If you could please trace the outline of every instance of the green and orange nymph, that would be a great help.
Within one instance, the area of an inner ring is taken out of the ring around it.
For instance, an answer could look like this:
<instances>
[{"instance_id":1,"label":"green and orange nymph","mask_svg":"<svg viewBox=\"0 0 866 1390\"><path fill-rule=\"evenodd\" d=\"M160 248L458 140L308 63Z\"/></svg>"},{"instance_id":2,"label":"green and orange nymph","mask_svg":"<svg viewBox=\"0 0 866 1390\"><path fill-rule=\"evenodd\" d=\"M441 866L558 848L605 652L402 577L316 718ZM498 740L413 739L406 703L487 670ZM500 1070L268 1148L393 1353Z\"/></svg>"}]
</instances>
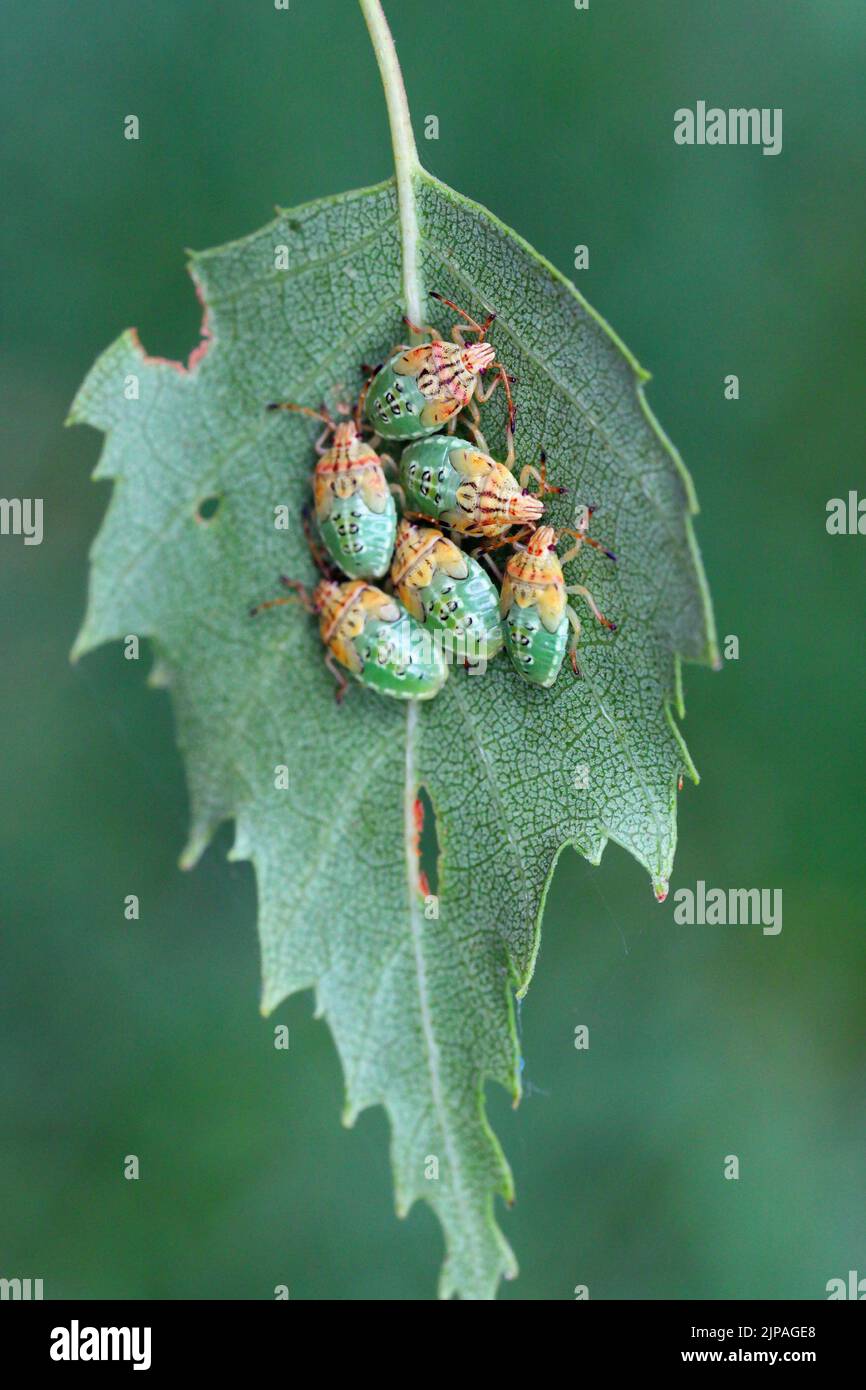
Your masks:
<instances>
[{"instance_id":1,"label":"green and orange nymph","mask_svg":"<svg viewBox=\"0 0 866 1390\"><path fill-rule=\"evenodd\" d=\"M310 595L301 583L283 578L281 582L294 591L292 595L265 601L251 610L252 615L296 600L318 617L321 640L326 650L325 662L337 682L336 699L341 701L348 685L344 670L363 685L384 695L403 700L426 700L435 697L444 683L449 671L441 651L431 637L393 597L361 579L343 583L324 577Z\"/></svg>"},{"instance_id":2,"label":"green and orange nymph","mask_svg":"<svg viewBox=\"0 0 866 1390\"><path fill-rule=\"evenodd\" d=\"M451 302L434 293L432 297L452 308L465 319L465 326L456 324L452 327L452 342L444 340L434 327L418 327L407 319L406 323L413 335L429 335L430 342L415 346L401 345L374 374L363 394L366 417L373 430L386 440L412 440L433 434L455 420L459 412L469 406L477 412L475 403L488 400L499 383L503 383L508 399L509 420L513 429L514 410L510 390L510 378L504 367L496 361L495 350L485 337L496 315L490 314L482 325ZM492 366L498 373L486 391L480 385L481 375ZM467 343L463 335L468 332L477 334L476 342Z\"/></svg>"},{"instance_id":3,"label":"green and orange nymph","mask_svg":"<svg viewBox=\"0 0 866 1390\"><path fill-rule=\"evenodd\" d=\"M503 634L499 616L499 595L491 579L477 559L463 551L437 528L421 526L404 518L399 524L391 578L395 592L411 616L440 639L447 658L463 660L470 668L491 660L503 647Z\"/></svg>"},{"instance_id":4,"label":"green and orange nymph","mask_svg":"<svg viewBox=\"0 0 866 1390\"><path fill-rule=\"evenodd\" d=\"M387 572L393 551L397 521L396 506L383 468L388 456L378 455L363 438L357 418L335 423L326 411L316 411L287 402L270 404L267 409L294 411L323 421L325 429L316 443L318 458L312 479L317 529L331 559L349 578L380 578Z\"/></svg>"},{"instance_id":5,"label":"green and orange nymph","mask_svg":"<svg viewBox=\"0 0 866 1390\"><path fill-rule=\"evenodd\" d=\"M462 536L489 539L502 536L514 527L533 526L539 522L545 510L541 497L546 493L560 493L566 489L547 484L544 454L539 468L526 464L517 480L509 465L514 456L510 433L508 463L497 462L482 445L453 435L442 435L418 441L404 450L400 464L400 480L407 512L438 522ZM527 485L531 477L539 483L538 494L531 493Z\"/></svg>"},{"instance_id":6,"label":"green and orange nymph","mask_svg":"<svg viewBox=\"0 0 866 1390\"><path fill-rule=\"evenodd\" d=\"M581 595L599 623L613 632L617 625L602 614L589 590L584 585L566 585L563 569L586 543L615 561L614 554L586 535L591 509L586 508L577 529L558 533L550 526L539 527L524 546L516 548L507 565L500 597L500 612L503 623L506 649L515 668L526 681L544 688L552 686L558 677L567 648L575 675L580 675L576 652L581 632L580 620L568 601L570 595ZM557 541L562 534L572 534L575 543L561 559L557 554Z\"/></svg>"}]
</instances>

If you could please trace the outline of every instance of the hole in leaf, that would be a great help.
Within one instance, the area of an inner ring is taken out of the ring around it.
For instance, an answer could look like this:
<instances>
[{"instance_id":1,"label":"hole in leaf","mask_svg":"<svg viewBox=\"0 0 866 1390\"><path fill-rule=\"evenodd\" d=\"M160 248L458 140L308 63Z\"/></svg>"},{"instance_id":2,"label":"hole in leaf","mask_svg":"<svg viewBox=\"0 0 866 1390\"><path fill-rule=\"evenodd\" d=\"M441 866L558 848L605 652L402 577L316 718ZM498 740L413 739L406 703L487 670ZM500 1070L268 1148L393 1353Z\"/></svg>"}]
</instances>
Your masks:
<instances>
[{"instance_id":1,"label":"hole in leaf","mask_svg":"<svg viewBox=\"0 0 866 1390\"><path fill-rule=\"evenodd\" d=\"M422 889L425 896L438 894L438 872L439 848L434 807L425 787L421 786L418 791L415 804L416 826L418 834L418 850Z\"/></svg>"},{"instance_id":2,"label":"hole in leaf","mask_svg":"<svg viewBox=\"0 0 866 1390\"><path fill-rule=\"evenodd\" d=\"M208 523L215 517L220 507L222 500L222 495L210 495L201 500L198 505L196 512L196 518L199 522Z\"/></svg>"}]
</instances>

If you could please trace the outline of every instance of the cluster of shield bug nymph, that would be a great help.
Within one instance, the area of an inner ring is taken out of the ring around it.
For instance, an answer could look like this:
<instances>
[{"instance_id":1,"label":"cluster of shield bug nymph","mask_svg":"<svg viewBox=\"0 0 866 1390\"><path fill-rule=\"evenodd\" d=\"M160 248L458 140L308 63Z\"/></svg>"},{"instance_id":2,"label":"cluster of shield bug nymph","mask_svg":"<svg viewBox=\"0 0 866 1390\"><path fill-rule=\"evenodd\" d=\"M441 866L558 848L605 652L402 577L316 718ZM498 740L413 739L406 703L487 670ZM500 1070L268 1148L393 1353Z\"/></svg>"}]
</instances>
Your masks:
<instances>
[{"instance_id":1,"label":"cluster of shield bug nymph","mask_svg":"<svg viewBox=\"0 0 866 1390\"><path fill-rule=\"evenodd\" d=\"M542 522L545 494L566 491L547 482L545 456L515 477L513 381L486 338L494 316L479 324L455 304L434 294L460 317L447 342L434 330L405 322L421 345L396 347L382 366L371 370L354 410L336 422L328 412L289 402L269 404L268 409L294 411L320 419L325 428L316 443L318 458L313 475L313 507L305 515L306 538L323 577L311 595L298 580L281 579L292 595L261 602L252 613L299 600L318 619L327 664L337 681L338 701L348 685L344 671L379 693L403 700L428 700L438 693L455 661L481 673L504 645L516 673L535 686L550 687L556 680L568 648L576 676L580 621L567 599L578 594L601 625L615 631L584 585L566 585L562 568L587 544L615 560L615 555L586 534L593 507L583 506L577 526L557 531ZM480 429L478 408L501 383L508 402L507 455L503 463L491 457ZM513 548L502 573L492 554L504 546ZM380 447L408 443L398 463ZM556 545L566 533L572 540L567 553L559 557ZM486 388L480 379L489 369L496 374Z\"/></svg>"}]
</instances>

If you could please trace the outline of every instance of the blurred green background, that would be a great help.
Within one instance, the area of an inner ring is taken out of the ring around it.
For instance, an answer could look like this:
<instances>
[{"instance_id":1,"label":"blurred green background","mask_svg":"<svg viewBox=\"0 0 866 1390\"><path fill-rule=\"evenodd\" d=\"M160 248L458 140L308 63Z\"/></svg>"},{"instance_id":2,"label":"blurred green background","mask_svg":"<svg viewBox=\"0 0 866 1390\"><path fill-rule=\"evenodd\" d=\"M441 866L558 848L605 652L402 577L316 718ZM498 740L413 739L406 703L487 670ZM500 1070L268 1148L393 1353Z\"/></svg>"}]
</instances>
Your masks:
<instances>
[{"instance_id":1,"label":"blurred green background","mask_svg":"<svg viewBox=\"0 0 866 1390\"><path fill-rule=\"evenodd\" d=\"M521 1014L528 1095L516 1114L491 1090L491 1115L515 1170L519 1203L500 1217L522 1267L504 1297L567 1300L580 1282L597 1298L823 1297L827 1279L866 1268L864 1216L864 719L866 538L826 535L826 501L866 482L863 465L862 72L866 9L854 0L678 0L491 4L390 4L423 158L434 173L496 211L569 275L576 243L591 248L578 285L655 375L648 398L692 469L704 511L697 525L723 635L738 635L741 655L719 674L686 668L687 739L704 781L681 796L677 886L783 888L784 929L775 939L752 927L676 926L637 865L611 845L599 870L564 854L550 896L537 976ZM267 1298L284 1282L295 1299L424 1299L434 1295L442 1238L424 1206L400 1224L393 1213L385 1121L378 1111L341 1130L341 1080L330 1038L302 995L266 1023L259 1017L254 888L250 867L225 863L226 834L191 876L177 871L187 801L167 697L145 688L146 662L125 662L119 644L71 668L66 657L84 610L87 551L109 495L88 481L100 439L61 427L71 396L96 355L130 324L152 353L187 356L200 319L182 255L256 229L273 208L383 179L391 170L383 103L362 20L352 0L258 0L85 0L6 1L2 17L3 223L3 495L45 498L45 543L0 536L1 730L0 1275L43 1277L46 1297ZM784 152L675 147L673 110L696 102L784 108ZM122 1180L124 1154L141 1156L141 1181ZM290 1051L273 1050L273 1023L290 1024ZM125 894L141 896L141 922L123 920ZM740 401L723 399L723 376L740 375ZM724 1155L740 1156L740 1181L723 1180ZM126 114L140 116L141 140L122 138ZM439 141L423 140L425 115L440 116ZM578 1023L590 1026L590 1051L573 1048Z\"/></svg>"}]
</instances>

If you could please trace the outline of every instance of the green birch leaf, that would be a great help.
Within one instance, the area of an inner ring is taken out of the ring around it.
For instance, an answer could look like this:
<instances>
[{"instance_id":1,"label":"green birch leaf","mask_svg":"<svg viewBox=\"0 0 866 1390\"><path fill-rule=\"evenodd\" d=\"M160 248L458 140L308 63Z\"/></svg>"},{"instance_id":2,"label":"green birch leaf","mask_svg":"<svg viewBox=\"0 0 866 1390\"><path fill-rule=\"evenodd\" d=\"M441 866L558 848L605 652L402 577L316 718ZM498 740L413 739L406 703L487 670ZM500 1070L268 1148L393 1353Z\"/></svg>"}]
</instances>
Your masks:
<instances>
[{"instance_id":1,"label":"green birch leaf","mask_svg":"<svg viewBox=\"0 0 866 1390\"><path fill-rule=\"evenodd\" d=\"M399 203L394 182L295 208L244 240L192 257L191 272L207 309L203 340L188 368L147 357L128 331L97 361L75 401L71 417L107 434L96 476L115 481L107 517L93 549L89 608L76 653L134 631L150 638L173 699L190 789L193 825L183 864L193 865L221 821L235 821L234 857L253 862L258 886L265 1012L298 989L312 989L343 1060L346 1122L368 1105L383 1104L390 1116L397 1209L403 1214L421 1196L434 1207L446 1234L441 1294L486 1299L517 1266L493 1214L495 1194L512 1200L511 1172L484 1112L484 1085L493 1078L519 1100L520 1074L513 1001L533 975L545 892L561 849L570 844L594 864L611 838L641 861L662 897L674 857L677 778L695 773L678 730L681 658L715 660L713 621L690 520L696 504L687 475L645 404L644 373L567 281L490 214L416 169L411 178L418 219L418 266L427 284L476 313L497 310L492 342L518 378L518 463L534 461L545 445L553 478L570 489L550 508L555 524L571 523L581 502L598 506L593 532L620 556L616 567L584 550L567 578L587 582L620 629L613 635L585 622L579 681L566 669L550 692L520 683L503 656L481 678L456 669L435 701L409 708L354 686L338 709L314 622L295 606L250 621L249 605L275 592L279 573L315 580L299 517L309 489L315 426L303 418L265 413L265 402L284 398L316 405L336 387L357 390L362 361L378 361L404 331ZM426 899L419 866L415 802L423 786L434 809L439 849L437 903ZM499 392L482 411L491 445L504 442ZM432 321L446 331L452 316L430 301ZM288 507L289 530L274 525L280 507Z\"/></svg>"}]
</instances>

